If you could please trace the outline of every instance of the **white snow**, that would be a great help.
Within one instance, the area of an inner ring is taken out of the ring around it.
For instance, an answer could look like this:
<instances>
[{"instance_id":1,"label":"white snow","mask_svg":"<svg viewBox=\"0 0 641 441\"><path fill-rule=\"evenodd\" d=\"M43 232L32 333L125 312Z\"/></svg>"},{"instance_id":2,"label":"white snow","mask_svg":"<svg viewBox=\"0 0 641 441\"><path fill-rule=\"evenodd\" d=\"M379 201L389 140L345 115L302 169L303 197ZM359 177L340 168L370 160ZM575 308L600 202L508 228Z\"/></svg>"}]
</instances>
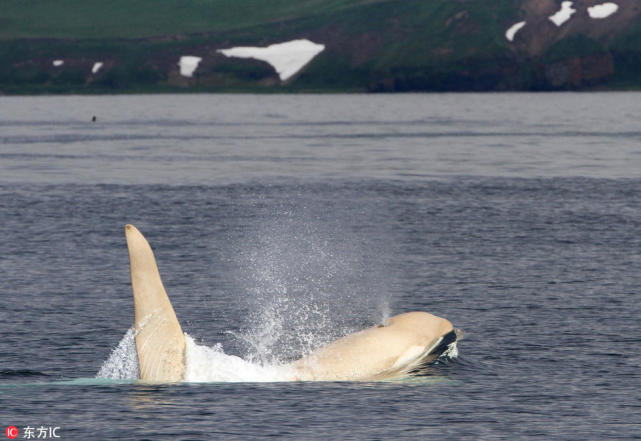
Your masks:
<instances>
[{"instance_id":1,"label":"white snow","mask_svg":"<svg viewBox=\"0 0 641 441\"><path fill-rule=\"evenodd\" d=\"M251 58L267 62L273 66L282 81L287 80L299 71L317 55L324 50L325 46L322 44L317 44L305 39L301 39L272 45L265 47L236 47L228 49L222 49L217 51L228 57Z\"/></svg>"},{"instance_id":2,"label":"white snow","mask_svg":"<svg viewBox=\"0 0 641 441\"><path fill-rule=\"evenodd\" d=\"M591 18L595 19L599 19L606 18L615 13L619 8L617 4L610 2L600 4L596 5L587 8L588 13Z\"/></svg>"},{"instance_id":3,"label":"white snow","mask_svg":"<svg viewBox=\"0 0 641 441\"><path fill-rule=\"evenodd\" d=\"M519 30L525 26L526 22L527 21L521 21L511 26L505 33L506 39L511 42L513 41L516 34Z\"/></svg>"},{"instance_id":4,"label":"white snow","mask_svg":"<svg viewBox=\"0 0 641 441\"><path fill-rule=\"evenodd\" d=\"M180 60L178 64L180 68L180 75L187 77L191 77L198 66L202 59L201 57L193 56L181 56Z\"/></svg>"},{"instance_id":5,"label":"white snow","mask_svg":"<svg viewBox=\"0 0 641 441\"><path fill-rule=\"evenodd\" d=\"M558 27L564 23L569 20L572 15L577 11L572 8L573 1L563 1L561 5L561 9L548 18Z\"/></svg>"},{"instance_id":6,"label":"white snow","mask_svg":"<svg viewBox=\"0 0 641 441\"><path fill-rule=\"evenodd\" d=\"M91 70L92 74L96 74L103 66L103 62L95 62Z\"/></svg>"},{"instance_id":7,"label":"white snow","mask_svg":"<svg viewBox=\"0 0 641 441\"><path fill-rule=\"evenodd\" d=\"M58 60L54 60L52 64L54 65L52 66L58 67L62 66L64 63L64 61L59 59Z\"/></svg>"}]
</instances>

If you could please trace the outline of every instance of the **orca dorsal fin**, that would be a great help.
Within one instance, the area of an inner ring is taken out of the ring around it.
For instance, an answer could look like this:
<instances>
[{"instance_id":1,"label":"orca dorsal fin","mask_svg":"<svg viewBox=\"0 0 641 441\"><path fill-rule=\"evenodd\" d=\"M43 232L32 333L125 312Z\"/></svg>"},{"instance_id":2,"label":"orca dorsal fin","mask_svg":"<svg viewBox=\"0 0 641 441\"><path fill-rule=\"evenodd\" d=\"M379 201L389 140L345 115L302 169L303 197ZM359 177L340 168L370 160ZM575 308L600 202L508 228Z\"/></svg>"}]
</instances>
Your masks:
<instances>
[{"instance_id":1,"label":"orca dorsal fin","mask_svg":"<svg viewBox=\"0 0 641 441\"><path fill-rule=\"evenodd\" d=\"M141 380L153 382L175 382L183 380L185 369L185 340L184 335L163 285L152 249L143 235L132 225L127 224L125 230L130 260L131 277L134 300L134 316L135 336Z\"/></svg>"}]
</instances>

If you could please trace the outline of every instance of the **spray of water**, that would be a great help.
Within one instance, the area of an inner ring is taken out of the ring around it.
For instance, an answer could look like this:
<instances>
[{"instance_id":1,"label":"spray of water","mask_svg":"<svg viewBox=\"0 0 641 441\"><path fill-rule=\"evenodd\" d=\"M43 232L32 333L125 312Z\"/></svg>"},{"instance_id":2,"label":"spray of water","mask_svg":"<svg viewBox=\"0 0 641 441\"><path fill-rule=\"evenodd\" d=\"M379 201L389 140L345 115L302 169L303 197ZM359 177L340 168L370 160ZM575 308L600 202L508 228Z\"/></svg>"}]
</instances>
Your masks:
<instances>
[{"instance_id":1,"label":"spray of water","mask_svg":"<svg viewBox=\"0 0 641 441\"><path fill-rule=\"evenodd\" d=\"M186 364L185 381L190 382L260 382L287 381L294 377L288 366L264 365L247 361L237 356L226 354L220 343L212 347L197 344L189 335L185 334L186 338Z\"/></svg>"},{"instance_id":2,"label":"spray of water","mask_svg":"<svg viewBox=\"0 0 641 441\"><path fill-rule=\"evenodd\" d=\"M135 332L132 326L123 337L117 347L113 349L108 359L104 362L97 375L98 378L103 378L117 380L139 379L139 368L135 343Z\"/></svg>"},{"instance_id":3,"label":"spray of water","mask_svg":"<svg viewBox=\"0 0 641 441\"><path fill-rule=\"evenodd\" d=\"M254 382L287 381L293 377L288 367L264 365L249 362L237 356L226 354L220 342L212 347L197 344L191 336L185 334L186 347L185 354L186 363L185 382ZM118 380L135 380L139 378L139 369L135 344L135 336L134 329L130 328L118 345L103 364L96 377L105 379Z\"/></svg>"},{"instance_id":4,"label":"spray of water","mask_svg":"<svg viewBox=\"0 0 641 441\"><path fill-rule=\"evenodd\" d=\"M242 331L235 335L244 342L247 359L264 364L282 363L307 354L315 349L348 333L383 320L389 315L389 295L381 282L382 270L372 267L372 252L354 231L346 231L339 219L319 221L312 211L300 209L285 210L270 218L263 219L259 228L244 237L242 242L237 245L237 285L244 288L247 314Z\"/></svg>"}]
</instances>

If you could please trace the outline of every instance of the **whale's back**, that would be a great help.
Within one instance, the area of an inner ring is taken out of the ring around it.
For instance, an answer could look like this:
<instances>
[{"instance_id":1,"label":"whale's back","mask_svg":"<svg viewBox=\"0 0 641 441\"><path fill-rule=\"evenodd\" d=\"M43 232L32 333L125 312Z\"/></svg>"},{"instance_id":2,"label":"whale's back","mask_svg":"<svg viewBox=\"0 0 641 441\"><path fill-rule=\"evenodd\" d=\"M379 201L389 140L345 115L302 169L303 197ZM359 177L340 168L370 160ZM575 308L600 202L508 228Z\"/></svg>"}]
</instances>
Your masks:
<instances>
[{"instance_id":1,"label":"whale's back","mask_svg":"<svg viewBox=\"0 0 641 441\"><path fill-rule=\"evenodd\" d=\"M375 326L346 336L318 350L293 364L299 380L326 380L330 381L373 380L389 378L407 373L426 361L426 358L436 350L447 335L453 332L453 325L447 320L425 312L410 312L391 317L385 325Z\"/></svg>"}]
</instances>

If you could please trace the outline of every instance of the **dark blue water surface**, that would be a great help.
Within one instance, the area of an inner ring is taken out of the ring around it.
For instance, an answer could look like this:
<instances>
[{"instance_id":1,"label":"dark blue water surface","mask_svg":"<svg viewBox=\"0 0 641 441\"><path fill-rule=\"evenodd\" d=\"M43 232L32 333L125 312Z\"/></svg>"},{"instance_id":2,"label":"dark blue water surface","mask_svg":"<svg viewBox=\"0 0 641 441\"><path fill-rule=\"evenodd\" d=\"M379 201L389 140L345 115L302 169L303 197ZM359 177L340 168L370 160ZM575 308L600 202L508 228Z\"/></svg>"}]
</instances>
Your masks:
<instances>
[{"instance_id":1,"label":"dark blue water surface","mask_svg":"<svg viewBox=\"0 0 641 441\"><path fill-rule=\"evenodd\" d=\"M0 98L0 427L34 427L58 427L62 439L356 439L572 439L641 439L641 162L640 93L614 94L319 96L236 96L232 95ZM124 226L133 222L151 242L166 286L184 330L203 346L221 344L225 352L258 362L292 359L316 345L401 312L420 309L448 318L465 333L456 359L439 361L425 378L373 383L200 382L169 385L140 384L131 379L95 378L134 321Z\"/></svg>"}]
</instances>

